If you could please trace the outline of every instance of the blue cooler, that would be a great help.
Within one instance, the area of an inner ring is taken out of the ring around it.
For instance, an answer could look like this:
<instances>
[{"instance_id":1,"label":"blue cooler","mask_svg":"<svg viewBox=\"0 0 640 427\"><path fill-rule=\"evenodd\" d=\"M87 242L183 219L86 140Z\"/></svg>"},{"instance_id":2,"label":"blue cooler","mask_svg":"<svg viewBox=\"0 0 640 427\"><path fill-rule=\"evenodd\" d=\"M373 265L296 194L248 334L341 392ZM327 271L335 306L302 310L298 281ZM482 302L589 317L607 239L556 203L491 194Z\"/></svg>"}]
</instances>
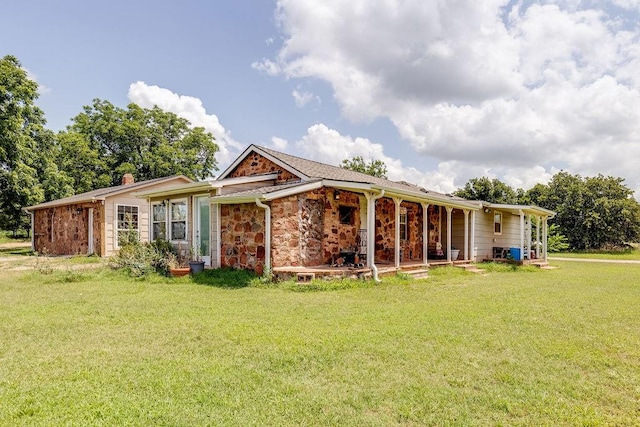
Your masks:
<instances>
[{"instance_id":1,"label":"blue cooler","mask_svg":"<svg viewBox=\"0 0 640 427\"><path fill-rule=\"evenodd\" d=\"M517 261L521 261L522 260L521 253L521 249L516 247L511 247L510 250L510 254L513 259Z\"/></svg>"}]
</instances>

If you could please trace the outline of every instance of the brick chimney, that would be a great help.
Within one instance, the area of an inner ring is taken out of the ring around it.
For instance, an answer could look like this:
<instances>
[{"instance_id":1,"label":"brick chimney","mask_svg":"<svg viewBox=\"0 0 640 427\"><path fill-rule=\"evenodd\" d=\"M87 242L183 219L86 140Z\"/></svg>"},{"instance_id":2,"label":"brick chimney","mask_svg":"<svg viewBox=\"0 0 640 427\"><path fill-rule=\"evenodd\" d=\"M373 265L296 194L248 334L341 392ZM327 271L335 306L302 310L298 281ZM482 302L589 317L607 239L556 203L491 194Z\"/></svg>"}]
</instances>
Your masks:
<instances>
[{"instance_id":1,"label":"brick chimney","mask_svg":"<svg viewBox=\"0 0 640 427\"><path fill-rule=\"evenodd\" d=\"M124 185L133 184L135 181L133 176L131 173L127 173L123 175L121 184Z\"/></svg>"}]
</instances>

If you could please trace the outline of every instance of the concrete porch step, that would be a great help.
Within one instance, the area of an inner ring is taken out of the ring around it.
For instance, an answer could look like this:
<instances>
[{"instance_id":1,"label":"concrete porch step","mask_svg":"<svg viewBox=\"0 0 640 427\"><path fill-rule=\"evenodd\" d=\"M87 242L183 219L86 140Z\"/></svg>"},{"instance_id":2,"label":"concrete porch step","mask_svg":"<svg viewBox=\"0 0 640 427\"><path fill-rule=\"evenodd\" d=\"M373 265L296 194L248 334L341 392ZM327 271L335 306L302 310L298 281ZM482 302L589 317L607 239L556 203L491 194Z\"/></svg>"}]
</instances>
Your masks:
<instances>
[{"instance_id":1,"label":"concrete porch step","mask_svg":"<svg viewBox=\"0 0 640 427\"><path fill-rule=\"evenodd\" d=\"M410 276L414 279L420 279L427 278L429 277L428 270L426 269L414 269L410 270L404 270L401 272Z\"/></svg>"},{"instance_id":2,"label":"concrete porch step","mask_svg":"<svg viewBox=\"0 0 640 427\"><path fill-rule=\"evenodd\" d=\"M478 274L482 274L486 273L486 271L477 267L477 265L473 264L456 264L453 266L464 269L466 271Z\"/></svg>"},{"instance_id":3,"label":"concrete porch step","mask_svg":"<svg viewBox=\"0 0 640 427\"><path fill-rule=\"evenodd\" d=\"M542 269L547 270L551 270L556 268L558 267L555 267L548 264L550 263L543 261L533 261L529 264Z\"/></svg>"}]
</instances>

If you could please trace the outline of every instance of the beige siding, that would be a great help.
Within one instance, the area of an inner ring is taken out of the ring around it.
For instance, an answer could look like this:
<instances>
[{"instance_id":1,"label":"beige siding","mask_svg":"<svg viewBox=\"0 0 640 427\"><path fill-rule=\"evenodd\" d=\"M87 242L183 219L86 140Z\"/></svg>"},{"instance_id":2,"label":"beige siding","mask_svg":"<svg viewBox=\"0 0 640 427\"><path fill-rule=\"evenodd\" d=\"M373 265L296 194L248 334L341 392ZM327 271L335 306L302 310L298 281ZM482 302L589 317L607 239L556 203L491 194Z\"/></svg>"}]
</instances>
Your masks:
<instances>
[{"instance_id":1,"label":"beige siding","mask_svg":"<svg viewBox=\"0 0 640 427\"><path fill-rule=\"evenodd\" d=\"M149 219L149 207L145 200L131 196L130 193L109 198L109 201L105 203L105 252L104 256L112 256L118 249L116 235L116 219L117 206L123 205L130 206L134 206L138 207L140 241L144 242L148 241Z\"/></svg>"},{"instance_id":2,"label":"beige siding","mask_svg":"<svg viewBox=\"0 0 640 427\"><path fill-rule=\"evenodd\" d=\"M505 248L516 247L520 247L520 217L507 212L502 212L502 234L495 234L493 221L494 215L494 211L487 213L480 211L476 213L476 235L475 244L478 249L477 258L479 260L492 258L493 254L493 247L501 247Z\"/></svg>"}]
</instances>

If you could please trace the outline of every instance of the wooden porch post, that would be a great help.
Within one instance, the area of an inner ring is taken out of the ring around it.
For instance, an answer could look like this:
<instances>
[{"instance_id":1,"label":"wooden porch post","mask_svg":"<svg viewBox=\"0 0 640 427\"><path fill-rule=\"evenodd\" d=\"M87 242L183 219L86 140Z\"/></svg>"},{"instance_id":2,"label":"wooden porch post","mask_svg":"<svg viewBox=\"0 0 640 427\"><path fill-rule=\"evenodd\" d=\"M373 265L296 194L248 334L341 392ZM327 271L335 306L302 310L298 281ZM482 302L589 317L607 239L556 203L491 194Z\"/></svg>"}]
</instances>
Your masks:
<instances>
[{"instance_id":1,"label":"wooden porch post","mask_svg":"<svg viewBox=\"0 0 640 427\"><path fill-rule=\"evenodd\" d=\"M541 243L540 238L540 224L541 226L540 216L536 216L536 259L540 259L540 247Z\"/></svg>"},{"instance_id":2,"label":"wooden porch post","mask_svg":"<svg viewBox=\"0 0 640 427\"><path fill-rule=\"evenodd\" d=\"M524 261L524 255L525 235L525 218L523 210L519 210L520 222L520 253L521 261Z\"/></svg>"},{"instance_id":3,"label":"wooden porch post","mask_svg":"<svg viewBox=\"0 0 640 427\"><path fill-rule=\"evenodd\" d=\"M452 212L453 208L448 206L446 206L447 216L447 262L451 263L451 248L452 228L451 220L452 218Z\"/></svg>"},{"instance_id":4,"label":"wooden porch post","mask_svg":"<svg viewBox=\"0 0 640 427\"><path fill-rule=\"evenodd\" d=\"M528 227L526 227L527 231L527 237L526 235L528 252L527 256L530 262L531 260L531 254L532 248L531 250L532 240L532 216L528 214L527 218L528 222Z\"/></svg>"},{"instance_id":5,"label":"wooden porch post","mask_svg":"<svg viewBox=\"0 0 640 427\"><path fill-rule=\"evenodd\" d=\"M423 262L426 266L428 263L428 210L429 204L422 202L421 204L423 212L423 228L422 232L423 236Z\"/></svg>"},{"instance_id":6,"label":"wooden porch post","mask_svg":"<svg viewBox=\"0 0 640 427\"><path fill-rule=\"evenodd\" d=\"M394 196L393 200L395 204L395 230L394 255L395 267L398 268L400 267L400 207L402 199L395 197Z\"/></svg>"},{"instance_id":7,"label":"wooden porch post","mask_svg":"<svg viewBox=\"0 0 640 427\"><path fill-rule=\"evenodd\" d=\"M547 262L548 242L548 217L544 216L543 240L543 252L544 262Z\"/></svg>"},{"instance_id":8,"label":"wooden porch post","mask_svg":"<svg viewBox=\"0 0 640 427\"><path fill-rule=\"evenodd\" d=\"M468 260L470 259L469 254L469 214L470 210L466 209L463 210L464 216L464 249L463 258L464 260Z\"/></svg>"},{"instance_id":9,"label":"wooden porch post","mask_svg":"<svg viewBox=\"0 0 640 427\"><path fill-rule=\"evenodd\" d=\"M473 263L474 262L476 261L475 254L475 217L476 211L475 210L471 211L471 231L470 248L471 254L470 259Z\"/></svg>"}]
</instances>

